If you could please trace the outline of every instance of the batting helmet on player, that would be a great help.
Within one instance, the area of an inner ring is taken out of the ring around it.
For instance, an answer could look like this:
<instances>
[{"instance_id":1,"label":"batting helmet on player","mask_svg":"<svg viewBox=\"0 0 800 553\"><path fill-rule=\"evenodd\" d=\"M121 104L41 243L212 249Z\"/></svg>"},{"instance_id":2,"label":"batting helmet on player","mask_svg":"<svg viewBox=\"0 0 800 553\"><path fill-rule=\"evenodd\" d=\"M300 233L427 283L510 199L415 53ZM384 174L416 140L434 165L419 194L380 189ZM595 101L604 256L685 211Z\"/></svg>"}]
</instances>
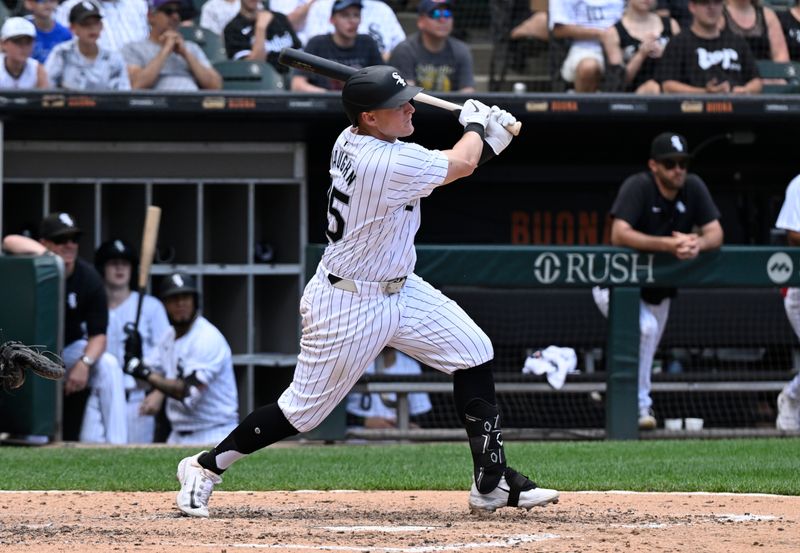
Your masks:
<instances>
[{"instance_id":1,"label":"batting helmet on player","mask_svg":"<svg viewBox=\"0 0 800 553\"><path fill-rule=\"evenodd\" d=\"M134 283L136 278L137 268L139 260L137 252L131 244L124 240L120 239L115 239L104 242L100 245L95 252L94 263L96 269L102 277L105 273L105 266L110 260L119 259L128 260L131 264L131 282Z\"/></svg>"},{"instance_id":2,"label":"batting helmet on player","mask_svg":"<svg viewBox=\"0 0 800 553\"><path fill-rule=\"evenodd\" d=\"M159 296L162 300L174 295L183 294L194 294L196 302L199 300L199 291L194 277L184 272L174 272L163 279L160 286Z\"/></svg>"},{"instance_id":3,"label":"batting helmet on player","mask_svg":"<svg viewBox=\"0 0 800 553\"><path fill-rule=\"evenodd\" d=\"M347 80L342 91L342 104L349 119L353 125L357 125L359 114L366 111L397 107L414 98L423 88L416 86L409 86L396 68L388 65L376 65L364 68L351 75Z\"/></svg>"}]
</instances>

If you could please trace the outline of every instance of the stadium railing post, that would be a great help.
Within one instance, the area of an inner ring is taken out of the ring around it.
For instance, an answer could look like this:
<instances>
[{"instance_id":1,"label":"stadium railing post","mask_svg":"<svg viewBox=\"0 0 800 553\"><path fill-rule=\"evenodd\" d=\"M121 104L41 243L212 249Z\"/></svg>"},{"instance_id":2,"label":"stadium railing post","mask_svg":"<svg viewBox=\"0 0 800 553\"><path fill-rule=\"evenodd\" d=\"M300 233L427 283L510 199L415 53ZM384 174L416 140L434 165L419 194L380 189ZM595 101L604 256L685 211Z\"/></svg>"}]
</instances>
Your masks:
<instances>
[{"instance_id":1,"label":"stadium railing post","mask_svg":"<svg viewBox=\"0 0 800 553\"><path fill-rule=\"evenodd\" d=\"M625 440L638 439L638 381L640 288L636 287L612 287L610 291L609 312L609 329L607 349L608 354L607 363L606 427L606 439Z\"/></svg>"}]
</instances>

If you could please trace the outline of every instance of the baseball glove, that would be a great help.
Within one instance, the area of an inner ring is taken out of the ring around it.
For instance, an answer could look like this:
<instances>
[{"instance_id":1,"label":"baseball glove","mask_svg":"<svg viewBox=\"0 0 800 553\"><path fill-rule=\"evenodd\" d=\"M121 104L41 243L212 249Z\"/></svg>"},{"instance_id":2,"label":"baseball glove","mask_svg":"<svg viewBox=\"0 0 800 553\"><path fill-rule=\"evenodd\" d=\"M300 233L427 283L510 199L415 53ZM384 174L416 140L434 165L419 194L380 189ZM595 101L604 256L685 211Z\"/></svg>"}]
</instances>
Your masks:
<instances>
[{"instance_id":1,"label":"baseball glove","mask_svg":"<svg viewBox=\"0 0 800 553\"><path fill-rule=\"evenodd\" d=\"M51 379L61 379L65 373L64 361L58 356L49 352L40 352L18 341L7 341L0 346L0 386L7 391L21 387L25 380L25 370L27 369L44 378Z\"/></svg>"}]
</instances>

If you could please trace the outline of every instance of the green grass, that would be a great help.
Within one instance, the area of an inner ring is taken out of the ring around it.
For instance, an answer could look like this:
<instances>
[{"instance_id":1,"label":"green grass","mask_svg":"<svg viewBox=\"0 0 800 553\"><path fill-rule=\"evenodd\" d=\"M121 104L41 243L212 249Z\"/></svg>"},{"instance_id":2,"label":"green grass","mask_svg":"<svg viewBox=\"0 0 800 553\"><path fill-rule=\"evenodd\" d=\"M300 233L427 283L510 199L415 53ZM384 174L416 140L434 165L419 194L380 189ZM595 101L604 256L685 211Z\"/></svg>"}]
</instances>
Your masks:
<instances>
[{"instance_id":1,"label":"green grass","mask_svg":"<svg viewBox=\"0 0 800 553\"><path fill-rule=\"evenodd\" d=\"M600 442L519 442L506 445L510 464L545 486L565 491L578 490L753 492L800 495L800 439L760 439ZM464 490L469 486L471 463L466 444L435 443L407 445L306 445L284 448L268 448L239 461L226 475L220 490L375 489L410 490ZM34 448L0 447L0 490L90 490L161 491L176 490L175 467L180 458L196 451L183 448L102 448L56 447Z\"/></svg>"}]
</instances>

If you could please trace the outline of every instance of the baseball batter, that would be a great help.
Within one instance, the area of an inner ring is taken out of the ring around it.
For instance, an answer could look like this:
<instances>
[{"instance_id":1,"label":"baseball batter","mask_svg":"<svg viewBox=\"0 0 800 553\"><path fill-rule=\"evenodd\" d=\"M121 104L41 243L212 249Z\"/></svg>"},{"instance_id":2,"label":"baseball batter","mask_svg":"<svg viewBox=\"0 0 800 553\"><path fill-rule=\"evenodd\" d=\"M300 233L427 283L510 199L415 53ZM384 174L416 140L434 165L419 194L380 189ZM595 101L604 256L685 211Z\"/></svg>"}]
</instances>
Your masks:
<instances>
[{"instance_id":1,"label":"baseball batter","mask_svg":"<svg viewBox=\"0 0 800 553\"><path fill-rule=\"evenodd\" d=\"M784 201L776 223L776 228L786 229L789 246L800 246L800 174L790 182L787 188ZM776 421L776 426L778 430L796 431L800 430L800 373L783 388L777 399L778 415ZM796 334L800 337L800 288L789 288L784 299L784 306L789 321Z\"/></svg>"},{"instance_id":2,"label":"baseball batter","mask_svg":"<svg viewBox=\"0 0 800 553\"><path fill-rule=\"evenodd\" d=\"M425 364L453 376L455 405L468 434L474 465L474 479L468 502L472 510L491 511L507 506L529 508L557 501L558 491L541 488L506 464L491 365L494 353L489 338L456 303L413 273L416 257L413 240L420 224L420 201L439 187L470 175L480 163L503 151L513 136L502 127L517 122L508 112L468 99L459 119L466 131L450 150L438 151L400 140L414 132L412 99L422 88L407 85L395 67L379 65L361 69L348 79L341 94L344 109L353 125L342 131L334 145L330 161L331 186L329 190L327 235L329 242L315 275L306 286L300 304L303 329L295 378L276 403L255 409L217 447L179 461L177 475L182 487L176 498L179 509L187 515L208 517L208 500L222 473L238 459L285 438L315 428L339 404L378 354L388 345Z\"/></svg>"}]
</instances>

